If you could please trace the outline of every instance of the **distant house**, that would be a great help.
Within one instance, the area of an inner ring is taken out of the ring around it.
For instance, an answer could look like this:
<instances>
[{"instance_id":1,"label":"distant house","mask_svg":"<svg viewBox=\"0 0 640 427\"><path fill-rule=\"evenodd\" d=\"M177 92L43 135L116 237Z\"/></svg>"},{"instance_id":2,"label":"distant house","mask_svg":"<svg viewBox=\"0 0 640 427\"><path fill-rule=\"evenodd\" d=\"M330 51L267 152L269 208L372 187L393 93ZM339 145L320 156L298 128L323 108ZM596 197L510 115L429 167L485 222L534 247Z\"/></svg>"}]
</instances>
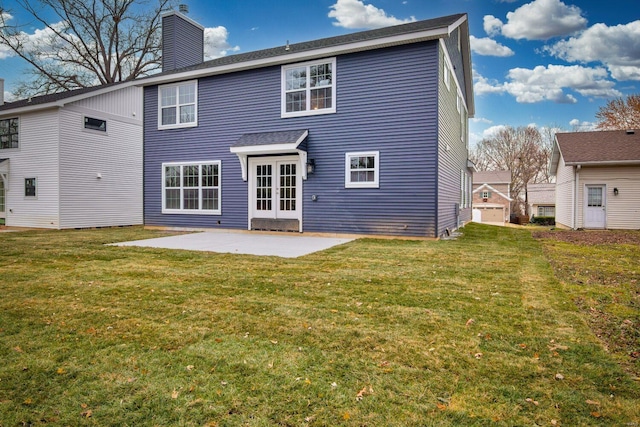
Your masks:
<instances>
[{"instance_id":1,"label":"distant house","mask_svg":"<svg viewBox=\"0 0 640 427\"><path fill-rule=\"evenodd\" d=\"M471 220L471 170L468 163L468 118L474 115L473 87L467 15L462 14L244 53L203 62L203 27L178 12L171 12L163 17L163 72L137 82L144 87L144 206L145 224L154 226L437 237Z\"/></svg>"},{"instance_id":2,"label":"distant house","mask_svg":"<svg viewBox=\"0 0 640 427\"><path fill-rule=\"evenodd\" d=\"M620 131L611 131L563 133L556 134L550 166L550 172L556 176L556 226L573 229L640 229L640 132L636 130Z\"/></svg>"},{"instance_id":3,"label":"distant house","mask_svg":"<svg viewBox=\"0 0 640 427\"><path fill-rule=\"evenodd\" d=\"M0 105L0 219L10 226L61 229L141 224L143 220L142 209L142 90L131 83L122 83L30 98Z\"/></svg>"},{"instance_id":4,"label":"distant house","mask_svg":"<svg viewBox=\"0 0 640 427\"><path fill-rule=\"evenodd\" d=\"M511 171L508 170L504 171L481 171L473 173L473 197L472 201L473 209L478 214L474 217L474 221L485 223L501 223L508 222L510 217L511 211L510 206L513 199L511 197Z\"/></svg>"},{"instance_id":5,"label":"distant house","mask_svg":"<svg viewBox=\"0 0 640 427\"><path fill-rule=\"evenodd\" d=\"M530 217L555 217L555 206L556 202L555 197L555 183L536 183L538 184L529 183L527 186L527 196L528 200Z\"/></svg>"}]
</instances>

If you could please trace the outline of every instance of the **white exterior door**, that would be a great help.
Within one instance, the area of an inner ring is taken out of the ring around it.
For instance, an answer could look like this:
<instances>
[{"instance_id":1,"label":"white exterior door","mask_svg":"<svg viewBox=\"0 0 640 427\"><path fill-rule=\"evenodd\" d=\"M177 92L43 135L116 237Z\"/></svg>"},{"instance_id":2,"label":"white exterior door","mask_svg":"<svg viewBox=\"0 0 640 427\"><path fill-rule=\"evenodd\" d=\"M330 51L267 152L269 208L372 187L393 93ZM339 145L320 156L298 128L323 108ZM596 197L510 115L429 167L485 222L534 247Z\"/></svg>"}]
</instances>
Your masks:
<instances>
[{"instance_id":1,"label":"white exterior door","mask_svg":"<svg viewBox=\"0 0 640 427\"><path fill-rule=\"evenodd\" d=\"M302 182L299 157L265 157L249 159L250 183L249 199L250 211L250 218L283 219L295 219L302 220L301 191Z\"/></svg>"},{"instance_id":2,"label":"white exterior door","mask_svg":"<svg viewBox=\"0 0 640 427\"><path fill-rule=\"evenodd\" d=\"M606 193L604 185L585 185L585 192L584 223L584 228L606 228Z\"/></svg>"}]
</instances>

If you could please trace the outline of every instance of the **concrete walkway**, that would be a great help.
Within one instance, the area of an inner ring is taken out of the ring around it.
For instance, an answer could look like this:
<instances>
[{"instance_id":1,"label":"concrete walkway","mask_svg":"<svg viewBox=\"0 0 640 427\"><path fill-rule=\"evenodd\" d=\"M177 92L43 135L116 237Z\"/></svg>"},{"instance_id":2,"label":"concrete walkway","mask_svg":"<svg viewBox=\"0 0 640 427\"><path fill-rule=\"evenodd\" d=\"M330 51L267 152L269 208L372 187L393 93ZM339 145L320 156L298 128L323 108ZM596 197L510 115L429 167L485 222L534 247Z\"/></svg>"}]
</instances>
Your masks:
<instances>
[{"instance_id":1,"label":"concrete walkway","mask_svg":"<svg viewBox=\"0 0 640 427\"><path fill-rule=\"evenodd\" d=\"M245 254L267 256L275 256L287 258L294 258L330 248L334 246L350 242L355 239L309 236L294 234L268 234L256 233L210 232L209 231L165 237L111 244L115 246L134 246L173 249L178 249L224 253Z\"/></svg>"}]
</instances>

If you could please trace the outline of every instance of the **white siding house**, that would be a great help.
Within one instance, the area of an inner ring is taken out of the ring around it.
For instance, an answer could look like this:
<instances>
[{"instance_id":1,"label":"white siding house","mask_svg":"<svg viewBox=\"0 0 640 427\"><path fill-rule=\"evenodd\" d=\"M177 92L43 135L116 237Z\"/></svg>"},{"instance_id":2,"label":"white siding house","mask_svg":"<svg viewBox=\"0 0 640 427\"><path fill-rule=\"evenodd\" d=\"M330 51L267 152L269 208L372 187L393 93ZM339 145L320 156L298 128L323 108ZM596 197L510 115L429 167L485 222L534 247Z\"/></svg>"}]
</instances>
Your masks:
<instances>
[{"instance_id":1,"label":"white siding house","mask_svg":"<svg viewBox=\"0 0 640 427\"><path fill-rule=\"evenodd\" d=\"M0 105L0 192L4 196L0 208L0 221L4 220L5 226L63 229L142 224L142 90L128 82L32 98Z\"/></svg>"},{"instance_id":2,"label":"white siding house","mask_svg":"<svg viewBox=\"0 0 640 427\"><path fill-rule=\"evenodd\" d=\"M560 133L556 135L551 162L550 170L556 177L556 226L573 229L640 229L640 131L631 130L627 131L613 131Z\"/></svg>"}]
</instances>

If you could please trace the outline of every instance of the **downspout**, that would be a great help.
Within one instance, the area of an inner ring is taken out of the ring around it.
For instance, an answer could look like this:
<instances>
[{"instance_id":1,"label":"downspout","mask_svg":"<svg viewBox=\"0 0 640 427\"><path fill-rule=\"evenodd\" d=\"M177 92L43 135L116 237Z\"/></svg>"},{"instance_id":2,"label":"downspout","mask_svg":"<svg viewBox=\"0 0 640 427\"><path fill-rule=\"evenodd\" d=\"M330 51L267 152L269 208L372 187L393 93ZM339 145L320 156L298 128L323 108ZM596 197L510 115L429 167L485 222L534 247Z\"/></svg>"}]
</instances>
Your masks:
<instances>
[{"instance_id":1,"label":"downspout","mask_svg":"<svg viewBox=\"0 0 640 427\"><path fill-rule=\"evenodd\" d=\"M579 173L581 169L581 165L577 164L575 171L575 184L573 202L573 229L577 229L578 206L579 178Z\"/></svg>"}]
</instances>

